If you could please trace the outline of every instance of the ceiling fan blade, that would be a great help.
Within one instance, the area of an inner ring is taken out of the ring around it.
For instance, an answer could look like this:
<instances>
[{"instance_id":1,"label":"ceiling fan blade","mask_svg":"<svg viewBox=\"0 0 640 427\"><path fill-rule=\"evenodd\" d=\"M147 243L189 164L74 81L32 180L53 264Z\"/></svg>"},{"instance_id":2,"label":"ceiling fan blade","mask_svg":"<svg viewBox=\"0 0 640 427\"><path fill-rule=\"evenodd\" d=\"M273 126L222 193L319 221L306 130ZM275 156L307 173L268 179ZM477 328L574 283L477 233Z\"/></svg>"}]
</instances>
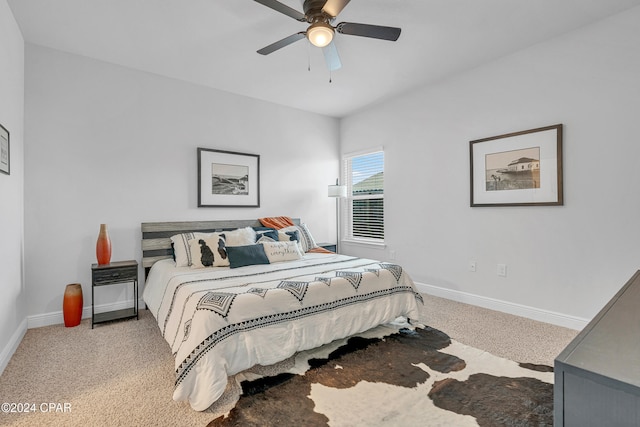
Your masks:
<instances>
[{"instance_id":1,"label":"ceiling fan blade","mask_svg":"<svg viewBox=\"0 0 640 427\"><path fill-rule=\"evenodd\" d=\"M269 45L257 51L258 54L267 55L273 52L289 45L301 39L305 38L305 32L300 32L287 37Z\"/></svg>"},{"instance_id":2,"label":"ceiling fan blade","mask_svg":"<svg viewBox=\"0 0 640 427\"><path fill-rule=\"evenodd\" d=\"M340 69L342 66L340 58L336 47L333 41L330 44L322 48L325 60L327 66L330 71L334 71Z\"/></svg>"},{"instance_id":3,"label":"ceiling fan blade","mask_svg":"<svg viewBox=\"0 0 640 427\"><path fill-rule=\"evenodd\" d=\"M305 15L298 11L276 0L253 0L261 4L279 12L299 21L304 22L306 21Z\"/></svg>"},{"instance_id":4,"label":"ceiling fan blade","mask_svg":"<svg viewBox=\"0 0 640 427\"><path fill-rule=\"evenodd\" d=\"M344 8L351 0L328 0L325 4L322 9L324 12L333 17L336 17Z\"/></svg>"},{"instance_id":5,"label":"ceiling fan blade","mask_svg":"<svg viewBox=\"0 0 640 427\"><path fill-rule=\"evenodd\" d=\"M401 32L401 28L365 24L342 22L335 27L337 31L342 34L353 35L379 39L392 41L396 41L399 37Z\"/></svg>"}]
</instances>

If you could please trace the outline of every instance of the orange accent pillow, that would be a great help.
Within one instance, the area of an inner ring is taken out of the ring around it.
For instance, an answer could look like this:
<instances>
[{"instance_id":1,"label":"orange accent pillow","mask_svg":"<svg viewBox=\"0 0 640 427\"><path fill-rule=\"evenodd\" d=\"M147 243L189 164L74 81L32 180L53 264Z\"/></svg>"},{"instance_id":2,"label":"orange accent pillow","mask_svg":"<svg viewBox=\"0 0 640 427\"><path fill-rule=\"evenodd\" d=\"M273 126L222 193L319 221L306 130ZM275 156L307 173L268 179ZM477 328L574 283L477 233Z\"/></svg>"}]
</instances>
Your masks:
<instances>
[{"instance_id":1,"label":"orange accent pillow","mask_svg":"<svg viewBox=\"0 0 640 427\"><path fill-rule=\"evenodd\" d=\"M321 247L316 247L318 248L313 248L308 250L309 253L321 253L334 254L334 252L328 250Z\"/></svg>"},{"instance_id":2,"label":"orange accent pillow","mask_svg":"<svg viewBox=\"0 0 640 427\"><path fill-rule=\"evenodd\" d=\"M274 228L276 230L295 225L291 218L286 216L281 216L277 217L273 217L259 218L260 223L265 227Z\"/></svg>"}]
</instances>

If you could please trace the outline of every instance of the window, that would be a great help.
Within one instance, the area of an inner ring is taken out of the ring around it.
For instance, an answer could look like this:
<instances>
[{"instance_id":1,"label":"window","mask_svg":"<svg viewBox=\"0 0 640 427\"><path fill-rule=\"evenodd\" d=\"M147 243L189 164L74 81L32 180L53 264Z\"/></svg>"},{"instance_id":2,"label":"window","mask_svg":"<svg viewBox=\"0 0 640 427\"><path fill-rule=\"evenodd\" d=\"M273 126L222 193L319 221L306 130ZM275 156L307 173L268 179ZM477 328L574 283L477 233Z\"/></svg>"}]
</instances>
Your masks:
<instances>
[{"instance_id":1,"label":"window","mask_svg":"<svg viewBox=\"0 0 640 427\"><path fill-rule=\"evenodd\" d=\"M347 187L347 199L343 206L343 221L346 240L376 243L382 243L384 239L384 152L380 149L343 157L343 173Z\"/></svg>"}]
</instances>

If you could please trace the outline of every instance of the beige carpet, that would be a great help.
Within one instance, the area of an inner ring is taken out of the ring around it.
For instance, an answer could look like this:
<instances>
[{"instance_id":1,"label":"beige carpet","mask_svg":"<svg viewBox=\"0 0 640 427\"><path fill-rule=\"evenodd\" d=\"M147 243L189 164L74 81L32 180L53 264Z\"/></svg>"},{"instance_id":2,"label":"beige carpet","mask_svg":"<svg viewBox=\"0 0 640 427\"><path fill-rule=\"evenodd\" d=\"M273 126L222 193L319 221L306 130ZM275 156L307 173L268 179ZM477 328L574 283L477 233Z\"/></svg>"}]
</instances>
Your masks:
<instances>
[{"instance_id":1,"label":"beige carpet","mask_svg":"<svg viewBox=\"0 0 640 427\"><path fill-rule=\"evenodd\" d=\"M133 320L101 325L92 330L87 319L78 327L69 328L59 325L29 330L14 356L0 378L0 402L30 403L36 406L37 412L25 414L0 414L0 425L17 426L85 426L92 425L115 426L206 426L212 419L212 414L195 412L187 404L174 402L171 398L174 378L172 357L168 346L161 336L154 319L148 311L142 309L139 321ZM517 361L552 365L555 357L578 332L426 295L422 322L443 331L459 342L488 351L498 356ZM70 408L69 412L45 413L40 411L43 403L59 403L58 409Z\"/></svg>"}]
</instances>

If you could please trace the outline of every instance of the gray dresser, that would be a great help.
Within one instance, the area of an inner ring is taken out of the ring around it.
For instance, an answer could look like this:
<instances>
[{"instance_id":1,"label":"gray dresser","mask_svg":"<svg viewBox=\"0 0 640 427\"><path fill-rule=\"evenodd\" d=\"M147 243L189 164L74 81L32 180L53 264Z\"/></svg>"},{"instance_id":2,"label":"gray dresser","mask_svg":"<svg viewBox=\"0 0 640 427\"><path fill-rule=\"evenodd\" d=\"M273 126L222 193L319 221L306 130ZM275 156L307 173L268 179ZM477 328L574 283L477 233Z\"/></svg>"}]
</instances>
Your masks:
<instances>
[{"instance_id":1,"label":"gray dresser","mask_svg":"<svg viewBox=\"0 0 640 427\"><path fill-rule=\"evenodd\" d=\"M640 272L639 270L555 360L554 411L554 426L600 427L640 426Z\"/></svg>"}]
</instances>

